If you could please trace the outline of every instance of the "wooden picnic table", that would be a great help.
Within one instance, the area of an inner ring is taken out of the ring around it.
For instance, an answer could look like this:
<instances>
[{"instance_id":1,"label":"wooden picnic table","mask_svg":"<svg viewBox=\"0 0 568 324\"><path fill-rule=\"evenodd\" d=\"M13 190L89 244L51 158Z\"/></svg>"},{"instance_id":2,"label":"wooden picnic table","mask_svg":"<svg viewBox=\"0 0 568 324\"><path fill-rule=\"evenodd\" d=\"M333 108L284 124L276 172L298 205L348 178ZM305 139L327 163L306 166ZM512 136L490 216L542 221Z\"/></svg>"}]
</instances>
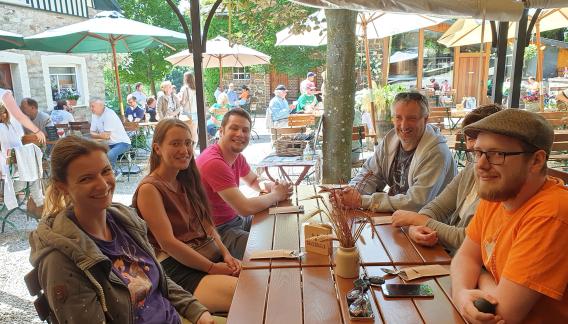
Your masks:
<instances>
[{"instance_id":1,"label":"wooden picnic table","mask_svg":"<svg viewBox=\"0 0 568 324\"><path fill-rule=\"evenodd\" d=\"M229 323L351 323L345 297L348 291L354 287L352 279L340 278L334 274L333 257L308 253L299 259L250 260L251 253L262 250L279 249L304 250L304 237L302 224L307 221L306 216L312 211L322 207L320 200L307 198L317 194L317 189L313 186L304 185L295 187L294 195L290 201L278 205L303 205L305 213L269 215L267 209L254 216L248 242L243 261L243 267L228 318ZM384 275L380 268L394 269L427 264L441 264L448 268L451 259L441 246L429 248L413 244L403 230L387 225L367 225L363 234L366 244L358 241L358 247L361 258L361 274L376 275ZM385 298L378 287L371 290L371 302L375 318L373 323L465 323L450 299L450 276L439 277L413 280L412 283L428 283L434 292L434 298ZM386 283L399 283L403 281L397 277L389 276ZM319 213L311 219L320 222L325 221Z\"/></svg>"}]
</instances>

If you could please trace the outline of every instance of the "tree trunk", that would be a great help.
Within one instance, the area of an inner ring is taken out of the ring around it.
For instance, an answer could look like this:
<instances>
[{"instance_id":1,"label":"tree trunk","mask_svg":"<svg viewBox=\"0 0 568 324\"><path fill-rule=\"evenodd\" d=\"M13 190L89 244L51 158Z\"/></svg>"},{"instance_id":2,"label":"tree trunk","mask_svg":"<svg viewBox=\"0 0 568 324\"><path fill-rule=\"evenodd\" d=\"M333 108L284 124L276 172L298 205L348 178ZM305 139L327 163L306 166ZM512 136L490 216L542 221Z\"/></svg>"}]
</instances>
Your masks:
<instances>
[{"instance_id":1,"label":"tree trunk","mask_svg":"<svg viewBox=\"0 0 568 324\"><path fill-rule=\"evenodd\" d=\"M150 53L148 53L148 57L149 63L148 65L147 76L150 83L150 91L152 95L156 98L157 98L156 88L155 81L153 76L152 61L152 54Z\"/></svg>"},{"instance_id":2,"label":"tree trunk","mask_svg":"<svg viewBox=\"0 0 568 324\"><path fill-rule=\"evenodd\" d=\"M355 68L356 46L356 37L355 33L357 13L355 11L334 9L325 11L327 22L327 32L328 48L327 55L324 109L323 132L323 183L345 183L349 181L351 174L351 142L354 113L356 78Z\"/></svg>"}]
</instances>

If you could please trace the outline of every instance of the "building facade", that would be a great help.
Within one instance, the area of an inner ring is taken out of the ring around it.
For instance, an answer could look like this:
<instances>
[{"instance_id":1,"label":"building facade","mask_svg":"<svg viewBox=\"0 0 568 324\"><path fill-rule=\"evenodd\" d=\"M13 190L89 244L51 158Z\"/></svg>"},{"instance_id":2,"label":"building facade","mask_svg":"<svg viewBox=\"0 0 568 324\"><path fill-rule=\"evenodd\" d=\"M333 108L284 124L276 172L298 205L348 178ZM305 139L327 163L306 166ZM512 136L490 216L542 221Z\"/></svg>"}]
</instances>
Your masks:
<instances>
[{"instance_id":1,"label":"building facade","mask_svg":"<svg viewBox=\"0 0 568 324\"><path fill-rule=\"evenodd\" d=\"M22 50L5 50L0 52L0 73L4 80L0 80L4 87L11 88L18 102L25 97L30 97L38 101L40 110L48 112L53 109L58 93L72 91L79 94L74 114L77 120L83 120L90 119L90 112L87 107L89 99L95 96L104 98L104 87L103 68L107 55L95 54L69 54ZM26 36L30 36L51 29L80 22L93 17L102 8L97 6L98 0L0 0L0 29Z\"/></svg>"}]
</instances>

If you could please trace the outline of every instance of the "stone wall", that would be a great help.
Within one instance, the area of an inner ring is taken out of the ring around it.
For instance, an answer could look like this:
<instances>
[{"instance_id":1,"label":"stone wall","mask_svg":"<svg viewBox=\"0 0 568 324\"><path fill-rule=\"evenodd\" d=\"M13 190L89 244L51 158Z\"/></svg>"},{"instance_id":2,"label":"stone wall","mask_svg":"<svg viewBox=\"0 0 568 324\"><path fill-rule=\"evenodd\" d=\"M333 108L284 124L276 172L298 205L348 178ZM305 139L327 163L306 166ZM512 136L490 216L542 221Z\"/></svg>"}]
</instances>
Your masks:
<instances>
[{"instance_id":1,"label":"stone wall","mask_svg":"<svg viewBox=\"0 0 568 324\"><path fill-rule=\"evenodd\" d=\"M85 18L30 8L28 7L4 3L0 0L0 30L8 31L28 36L42 32L46 30L84 21ZM22 93L27 94L38 101L40 109L50 111L52 108L52 103L47 101L42 66L42 56L60 54L62 53L54 53L34 51L14 50L7 50L10 52L24 55L27 66L27 77L29 81L29 95L26 90L19 92L15 89L19 86L14 84L15 92L18 96L16 97L21 97ZM104 98L104 85L103 70L104 64L107 54L70 54L76 57L84 57L86 62L87 86L90 97L96 96ZM78 100L80 105L84 105L88 103L88 99L81 93L82 97ZM90 9L90 18L97 12ZM0 53L0 63L3 63L1 52ZM82 111L85 109L77 109ZM79 117L83 117L81 113Z\"/></svg>"},{"instance_id":2,"label":"stone wall","mask_svg":"<svg viewBox=\"0 0 568 324\"><path fill-rule=\"evenodd\" d=\"M250 73L250 80L234 80L232 72L224 72L223 77L223 84L226 86L232 82L235 86L235 90L240 93L242 85L247 85L251 91L252 98L252 102L256 102L259 110L263 110L267 107L269 102L271 98L270 83L270 75L262 73Z\"/></svg>"}]
</instances>

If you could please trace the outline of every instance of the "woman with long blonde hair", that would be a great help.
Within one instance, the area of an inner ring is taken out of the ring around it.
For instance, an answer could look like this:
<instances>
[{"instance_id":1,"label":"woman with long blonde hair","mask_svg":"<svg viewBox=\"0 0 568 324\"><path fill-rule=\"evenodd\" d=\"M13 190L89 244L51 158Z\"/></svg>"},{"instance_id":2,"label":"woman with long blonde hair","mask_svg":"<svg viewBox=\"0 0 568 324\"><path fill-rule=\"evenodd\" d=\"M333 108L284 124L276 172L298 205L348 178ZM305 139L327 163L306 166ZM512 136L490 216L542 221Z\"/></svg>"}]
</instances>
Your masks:
<instances>
[{"instance_id":1,"label":"woman with long blonde hair","mask_svg":"<svg viewBox=\"0 0 568 324\"><path fill-rule=\"evenodd\" d=\"M192 295L167 278L148 241L145 224L131 208L118 203L111 203L116 182L107 155L107 147L91 140L75 136L69 136L58 141L53 148L51 155L51 177L46 196L44 215L37 228L30 236L31 254L30 258L32 265L38 269L39 282L46 295L50 308L50 316L58 323L157 323L179 324L185 318L194 323L213 323L212 315Z\"/></svg>"},{"instance_id":2,"label":"woman with long blonde hair","mask_svg":"<svg viewBox=\"0 0 568 324\"><path fill-rule=\"evenodd\" d=\"M193 142L189 128L185 123L177 119L166 119L159 122L154 132L150 162L150 173L140 183L133 197L133 206L138 209L139 214L148 224L150 241L156 250L159 259L169 277L185 289L193 294L209 309L215 312L228 312L241 268L240 261L234 258L223 244L211 220L207 197L203 188L193 154Z\"/></svg>"}]
</instances>

